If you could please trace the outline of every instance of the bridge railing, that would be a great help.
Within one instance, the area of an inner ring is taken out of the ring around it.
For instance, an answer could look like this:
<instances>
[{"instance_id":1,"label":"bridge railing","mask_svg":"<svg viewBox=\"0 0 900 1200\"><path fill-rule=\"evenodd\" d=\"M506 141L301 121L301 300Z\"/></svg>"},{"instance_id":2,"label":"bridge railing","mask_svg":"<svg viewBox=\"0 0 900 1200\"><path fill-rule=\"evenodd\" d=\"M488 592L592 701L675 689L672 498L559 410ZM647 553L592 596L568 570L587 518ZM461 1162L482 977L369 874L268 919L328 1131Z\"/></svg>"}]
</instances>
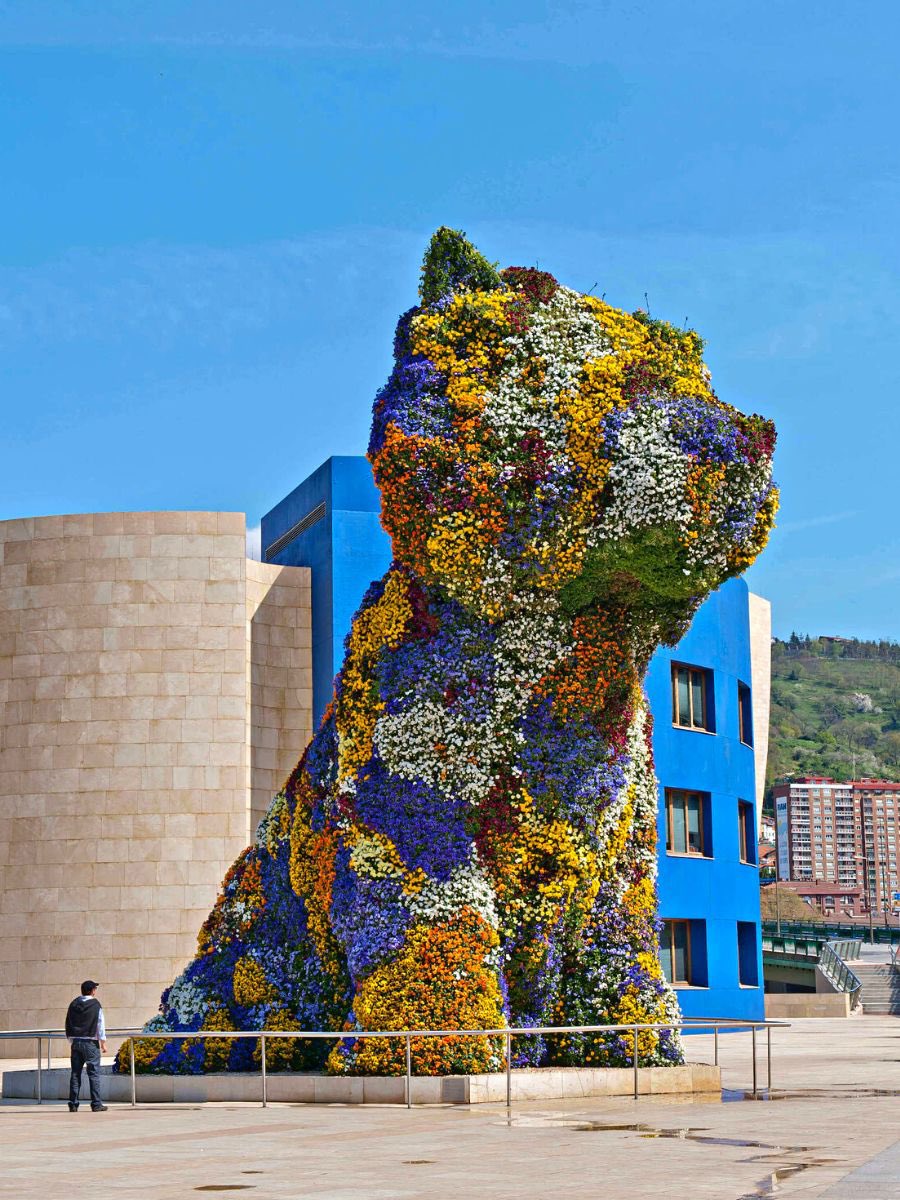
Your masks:
<instances>
[{"instance_id":1,"label":"bridge railing","mask_svg":"<svg viewBox=\"0 0 900 1200\"><path fill-rule=\"evenodd\" d=\"M823 942L842 939L860 939L866 942L872 940L877 944L900 946L900 929L895 925L874 925L871 931L866 923L799 921L783 919L779 922L769 919L762 921L762 936L779 934L783 935L805 938L815 938Z\"/></svg>"}]
</instances>

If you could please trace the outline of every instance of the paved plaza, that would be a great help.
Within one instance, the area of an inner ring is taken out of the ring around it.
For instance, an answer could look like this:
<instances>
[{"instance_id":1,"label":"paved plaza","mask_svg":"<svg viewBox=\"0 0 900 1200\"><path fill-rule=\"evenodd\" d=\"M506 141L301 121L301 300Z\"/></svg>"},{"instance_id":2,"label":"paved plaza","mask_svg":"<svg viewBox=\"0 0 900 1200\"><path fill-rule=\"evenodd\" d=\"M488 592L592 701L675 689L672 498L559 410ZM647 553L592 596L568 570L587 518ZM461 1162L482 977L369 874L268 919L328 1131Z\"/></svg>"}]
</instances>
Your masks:
<instances>
[{"instance_id":1,"label":"paved plaza","mask_svg":"<svg viewBox=\"0 0 900 1200\"><path fill-rule=\"evenodd\" d=\"M900 1018L860 1017L847 1020L806 1020L773 1034L774 1100L744 1099L751 1080L749 1034L732 1034L719 1039L726 1099L672 1101L670 1097L517 1104L510 1113L497 1105L423 1108L271 1105L267 1110L249 1105L111 1107L105 1114L69 1114L64 1105L5 1102L0 1109L1 1196L61 1198L76 1194L157 1200L241 1192L251 1200L285 1197L322 1200L443 1200L454 1195L509 1200L567 1197L740 1200L770 1196L855 1200L886 1200L900 1194ZM691 1037L688 1056L695 1061L712 1061L712 1037ZM759 1083L765 1085L765 1038L759 1038Z\"/></svg>"}]
</instances>

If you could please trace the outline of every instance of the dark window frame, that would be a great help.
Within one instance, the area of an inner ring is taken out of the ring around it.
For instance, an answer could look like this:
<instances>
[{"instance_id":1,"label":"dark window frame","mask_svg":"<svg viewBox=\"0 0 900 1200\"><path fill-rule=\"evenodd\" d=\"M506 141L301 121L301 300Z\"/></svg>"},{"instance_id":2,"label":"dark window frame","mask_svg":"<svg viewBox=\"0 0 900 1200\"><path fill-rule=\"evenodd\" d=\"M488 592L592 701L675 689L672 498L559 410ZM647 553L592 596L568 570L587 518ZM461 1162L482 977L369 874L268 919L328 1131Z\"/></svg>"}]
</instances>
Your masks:
<instances>
[{"instance_id":1,"label":"dark window frame","mask_svg":"<svg viewBox=\"0 0 900 1200\"><path fill-rule=\"evenodd\" d=\"M715 733L713 674L710 669L683 662L671 662L672 722L675 728L693 732ZM686 673L687 701L687 711L682 713L679 698L679 676L682 672ZM698 720L694 708L695 697L699 695L701 712Z\"/></svg>"},{"instance_id":2,"label":"dark window frame","mask_svg":"<svg viewBox=\"0 0 900 1200\"><path fill-rule=\"evenodd\" d=\"M757 950L757 927L755 922L736 921L736 926L738 957L738 978L739 986L743 988L760 988L760 983Z\"/></svg>"},{"instance_id":3,"label":"dark window frame","mask_svg":"<svg viewBox=\"0 0 900 1200\"><path fill-rule=\"evenodd\" d=\"M668 950L668 960L670 964L670 970L667 980L673 987L680 985L691 986L692 972L691 941L691 921L687 919L676 918L664 920L660 937L661 941L661 948ZM686 978L675 978L675 972L676 954L675 939L676 926L683 926L685 930L685 948ZM660 958L665 961L664 956Z\"/></svg>"},{"instance_id":4,"label":"dark window frame","mask_svg":"<svg viewBox=\"0 0 900 1200\"><path fill-rule=\"evenodd\" d=\"M739 739L742 744L751 748L753 747L753 725L752 692L750 686L738 680L738 727Z\"/></svg>"},{"instance_id":5,"label":"dark window frame","mask_svg":"<svg viewBox=\"0 0 900 1200\"><path fill-rule=\"evenodd\" d=\"M664 793L666 816L666 852L670 855L709 859L713 857L710 834L710 794L695 789L665 788ZM690 838L688 818L688 802L691 797L698 798L698 826L700 849L690 849ZM685 844L683 850L675 847L675 831L674 810L680 799L683 810L682 827L685 833Z\"/></svg>"},{"instance_id":6,"label":"dark window frame","mask_svg":"<svg viewBox=\"0 0 900 1200\"><path fill-rule=\"evenodd\" d=\"M751 802L738 799L739 860L742 864L754 866L758 865L757 842L755 835L755 819L754 806Z\"/></svg>"}]
</instances>

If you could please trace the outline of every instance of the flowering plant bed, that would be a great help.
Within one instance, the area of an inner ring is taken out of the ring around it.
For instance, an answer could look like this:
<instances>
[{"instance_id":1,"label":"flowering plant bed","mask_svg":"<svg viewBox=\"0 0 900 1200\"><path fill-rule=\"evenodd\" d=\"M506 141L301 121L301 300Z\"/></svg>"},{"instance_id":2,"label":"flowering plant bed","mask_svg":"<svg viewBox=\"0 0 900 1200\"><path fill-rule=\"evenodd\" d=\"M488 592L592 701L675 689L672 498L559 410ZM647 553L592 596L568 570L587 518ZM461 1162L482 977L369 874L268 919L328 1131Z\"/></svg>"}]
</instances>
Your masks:
<instances>
[{"instance_id":1,"label":"flowering plant bed","mask_svg":"<svg viewBox=\"0 0 900 1200\"><path fill-rule=\"evenodd\" d=\"M512 1026L650 1023L677 1020L677 1004L660 968L656 911L657 791L642 678L655 647L678 641L709 590L744 570L765 545L778 503L770 472L775 432L768 420L739 413L714 395L697 334L569 290L547 273L524 267L498 272L459 234L443 228L433 238L423 268L420 305L399 318L392 375L375 399L369 456L383 498L383 523L393 542L394 563L368 591L354 619L332 699L315 737L258 828L256 842L235 862L199 938L197 957L163 995L160 1013L146 1028L159 1038L137 1044L138 1069L163 1073L259 1070L259 1044L225 1039L167 1040L166 1032L252 1028L347 1031L334 1047L299 1037L269 1045L270 1070L322 1068L333 1074L392 1076L404 1070L402 1042L353 1037L364 1029L491 1029ZM632 1033L517 1038L515 1066L627 1066L634 1052ZM502 1037L413 1038L413 1070L423 1075L479 1075L505 1067ZM683 1056L676 1033L652 1030L638 1034L641 1063L677 1065Z\"/></svg>"}]
</instances>

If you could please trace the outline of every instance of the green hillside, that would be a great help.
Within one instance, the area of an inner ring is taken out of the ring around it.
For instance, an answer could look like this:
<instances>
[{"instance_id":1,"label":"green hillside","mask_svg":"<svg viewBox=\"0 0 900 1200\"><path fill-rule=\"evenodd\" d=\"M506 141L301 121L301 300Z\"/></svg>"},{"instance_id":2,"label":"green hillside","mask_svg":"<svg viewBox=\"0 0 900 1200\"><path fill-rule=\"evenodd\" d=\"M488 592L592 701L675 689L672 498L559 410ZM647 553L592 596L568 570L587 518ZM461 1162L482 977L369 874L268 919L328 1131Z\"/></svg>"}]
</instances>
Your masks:
<instances>
[{"instance_id":1,"label":"green hillside","mask_svg":"<svg viewBox=\"0 0 900 1200\"><path fill-rule=\"evenodd\" d=\"M789 641L772 641L772 698L767 785L787 775L824 774L839 780L871 776L900 781L900 644L891 641L873 642L802 637L793 633Z\"/></svg>"}]
</instances>

